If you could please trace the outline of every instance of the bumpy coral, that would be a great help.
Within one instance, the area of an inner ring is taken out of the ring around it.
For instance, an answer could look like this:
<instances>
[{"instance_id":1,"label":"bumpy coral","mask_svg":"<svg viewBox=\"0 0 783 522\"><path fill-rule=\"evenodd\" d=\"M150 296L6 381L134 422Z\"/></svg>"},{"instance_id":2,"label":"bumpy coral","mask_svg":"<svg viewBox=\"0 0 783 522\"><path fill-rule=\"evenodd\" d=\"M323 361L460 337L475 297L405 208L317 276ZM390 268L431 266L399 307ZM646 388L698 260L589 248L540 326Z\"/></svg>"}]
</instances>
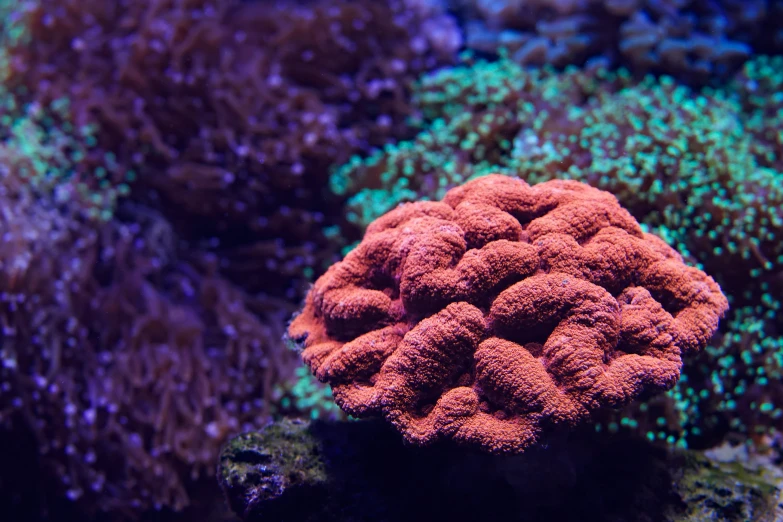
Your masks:
<instances>
[{"instance_id":1,"label":"bumpy coral","mask_svg":"<svg viewBox=\"0 0 783 522\"><path fill-rule=\"evenodd\" d=\"M289 326L289 335L304 345L302 357L318 378L332 385L336 402L349 414L361 416L381 413L412 442L423 444L444 437L494 452L520 452L538 440L546 429L576 425L601 408L622 406L641 395L671 388L679 378L683 354L696 353L707 344L729 304L716 283L700 270L685 265L680 256L657 237L644 233L630 214L609 194L574 181L553 181L533 186L506 176L487 176L450 190L442 201L406 204L374 221L359 246L319 279L309 294L303 311Z\"/></svg>"},{"instance_id":2,"label":"bumpy coral","mask_svg":"<svg viewBox=\"0 0 783 522\"><path fill-rule=\"evenodd\" d=\"M747 63L734 82L725 88L694 90L677 84L669 77L635 79L625 71L610 74L598 68L578 70L525 69L509 60L476 63L469 67L453 69L423 78L416 91L423 131L415 139L390 146L368 158L355 160L334 172L332 188L349 196L349 219L365 225L401 201L442 198L448 189L482 173L503 172L535 183L555 178L574 179L613 193L640 223L663 237L688 259L698 263L717 280L732 302L731 316L721 324L721 331L702 355L686 362L682 378L672 391L631 413L606 422L608 429L638 429L648 437L696 447L707 447L724 437L783 430L781 376L783 372L783 332L781 292L783 265L783 154L781 132L783 86L780 57L759 57Z\"/></svg>"},{"instance_id":3,"label":"bumpy coral","mask_svg":"<svg viewBox=\"0 0 783 522\"><path fill-rule=\"evenodd\" d=\"M532 183L559 177L584 181L615 194L637 219L652 227L667 227L671 242L683 252L689 252L712 273L732 267L732 277L720 282L741 289L764 274L780 271L783 264L783 244L777 239L783 231L781 172L774 169L781 158L775 121L769 114L776 112L775 100L780 98L780 82L759 79L767 61L761 58L746 65L748 79L741 79L744 110L735 94L710 91L696 92L667 78L634 81L626 73L610 74L600 69L557 73L550 70L527 71L507 60L444 71L423 78L415 94L423 116L423 132L413 140L388 147L364 161L357 158L333 174L332 185L337 192L351 194L349 219L365 224L400 200L441 197L446 190L474 176L491 172L524 173L525 180ZM751 96L749 85L760 92Z\"/></svg>"},{"instance_id":4,"label":"bumpy coral","mask_svg":"<svg viewBox=\"0 0 783 522\"><path fill-rule=\"evenodd\" d=\"M654 72L671 74L683 79L700 82L710 78L728 76L755 52L778 52L783 46L783 36L779 22L783 4L775 0L716 1L676 0L464 0L460 3L469 21L465 24L467 47L490 52L501 46L509 49L514 60L524 64L581 64L588 59L598 59L626 66L638 72Z\"/></svg>"}]
</instances>

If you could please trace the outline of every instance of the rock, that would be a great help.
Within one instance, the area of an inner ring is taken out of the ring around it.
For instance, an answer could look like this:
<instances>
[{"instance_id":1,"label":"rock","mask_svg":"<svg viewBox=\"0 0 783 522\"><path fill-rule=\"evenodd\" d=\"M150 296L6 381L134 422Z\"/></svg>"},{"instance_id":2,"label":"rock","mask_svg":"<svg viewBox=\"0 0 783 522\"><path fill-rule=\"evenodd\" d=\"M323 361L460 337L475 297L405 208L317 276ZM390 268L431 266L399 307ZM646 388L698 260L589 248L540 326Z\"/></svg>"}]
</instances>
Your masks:
<instances>
[{"instance_id":1,"label":"rock","mask_svg":"<svg viewBox=\"0 0 783 522\"><path fill-rule=\"evenodd\" d=\"M219 480L232 510L245 520L258 520L297 510L297 504L301 501L309 503L324 494L327 481L326 469L320 447L320 441L309 432L309 423L295 420L284 420L267 426L258 432L242 434L228 442L221 452L218 473Z\"/></svg>"},{"instance_id":2,"label":"rock","mask_svg":"<svg viewBox=\"0 0 783 522\"><path fill-rule=\"evenodd\" d=\"M399 435L380 421L337 422L282 420L231 440L222 451L217 475L231 507L245 522L279 521L292 522L390 522L502 520L507 521L695 522L704 520L769 522L780 520L781 472L766 461L736 452L700 452L658 446L639 438L582 430L516 456L492 456L444 442L425 448L404 445Z\"/></svg>"}]
</instances>

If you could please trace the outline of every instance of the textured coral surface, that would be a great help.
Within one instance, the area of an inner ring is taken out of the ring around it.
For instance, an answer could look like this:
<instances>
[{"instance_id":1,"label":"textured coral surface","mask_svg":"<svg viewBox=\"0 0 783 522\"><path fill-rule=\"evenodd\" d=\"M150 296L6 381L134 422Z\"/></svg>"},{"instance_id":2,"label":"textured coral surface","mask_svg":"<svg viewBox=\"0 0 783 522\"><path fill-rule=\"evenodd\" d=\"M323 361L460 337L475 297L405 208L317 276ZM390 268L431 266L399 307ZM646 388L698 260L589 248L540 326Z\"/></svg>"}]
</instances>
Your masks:
<instances>
[{"instance_id":1,"label":"textured coral surface","mask_svg":"<svg viewBox=\"0 0 783 522\"><path fill-rule=\"evenodd\" d=\"M365 159L357 158L335 172L331 184L338 193L350 194L348 219L364 226L402 201L443 198L447 190L483 173L504 173L534 184L553 179L573 179L612 193L642 226L663 238L689 261L713 276L729 299L731 310L707 348L699 356L685 360L682 376L675 388L648 401L634 403L597 424L597 429L631 429L652 439L695 448L710 448L728 436L742 440L748 435L775 440L783 427L783 306L783 131L783 59L761 56L749 61L731 84L718 89L690 89L670 77L635 79L627 71L526 69L507 60L470 62L470 66L443 70L423 78L414 94L422 114L421 133L413 140L397 143Z\"/></svg>"},{"instance_id":2,"label":"textured coral surface","mask_svg":"<svg viewBox=\"0 0 783 522\"><path fill-rule=\"evenodd\" d=\"M519 452L538 440L542 431L559 426L573 426L601 407L623 406L638 396L671 388L680 376L681 355L696 352L707 344L728 304L718 285L702 271L684 264L681 257L656 236L643 233L635 219L609 194L574 181L552 181L533 186L514 178L492 175L450 190L442 201L404 204L373 222L359 246L317 281L301 314L290 324L289 335L304 345L303 358L319 379L332 385L336 402L351 415L361 416L382 413L411 442L423 444L445 437L496 452Z\"/></svg>"},{"instance_id":3,"label":"textured coral surface","mask_svg":"<svg viewBox=\"0 0 783 522\"><path fill-rule=\"evenodd\" d=\"M95 147L78 164L78 174L87 185L122 185L131 198L160 210L185 240L221 255L221 271L248 290L298 298L309 273L335 261L330 245L341 240L328 234L328 226L339 221L340 206L323 191L330 166L406 132L409 82L420 73L447 61L456 45L453 24L435 12L412 9L400 1L253 2L238 0L183 0L135 1L39 0L21 16L29 35L25 43L9 50L9 76L5 83L23 102L44 106L65 98L75 127L95 127Z\"/></svg>"}]
</instances>

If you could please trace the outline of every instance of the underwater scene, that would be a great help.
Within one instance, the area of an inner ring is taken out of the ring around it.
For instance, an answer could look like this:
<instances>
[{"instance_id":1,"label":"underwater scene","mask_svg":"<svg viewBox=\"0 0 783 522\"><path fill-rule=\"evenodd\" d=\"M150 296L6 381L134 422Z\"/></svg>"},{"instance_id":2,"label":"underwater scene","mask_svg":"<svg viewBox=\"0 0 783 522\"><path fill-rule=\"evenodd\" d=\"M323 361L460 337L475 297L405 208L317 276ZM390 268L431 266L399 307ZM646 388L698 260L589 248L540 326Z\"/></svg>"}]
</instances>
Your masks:
<instances>
[{"instance_id":1,"label":"underwater scene","mask_svg":"<svg viewBox=\"0 0 783 522\"><path fill-rule=\"evenodd\" d=\"M0 522L783 522L783 0L0 0Z\"/></svg>"}]
</instances>

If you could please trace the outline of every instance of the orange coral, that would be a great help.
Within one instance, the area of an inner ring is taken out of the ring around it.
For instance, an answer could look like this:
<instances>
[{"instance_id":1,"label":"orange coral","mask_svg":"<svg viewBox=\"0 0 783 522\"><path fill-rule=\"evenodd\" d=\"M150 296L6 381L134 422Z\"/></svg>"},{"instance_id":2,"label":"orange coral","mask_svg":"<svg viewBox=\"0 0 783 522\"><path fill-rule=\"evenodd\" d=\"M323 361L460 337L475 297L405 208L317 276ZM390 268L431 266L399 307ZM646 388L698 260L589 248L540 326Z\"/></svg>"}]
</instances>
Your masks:
<instances>
[{"instance_id":1,"label":"orange coral","mask_svg":"<svg viewBox=\"0 0 783 522\"><path fill-rule=\"evenodd\" d=\"M424 444L443 437L481 447L492 452L519 452L538 440L543 430L578 424L599 408L621 406L641 395L671 388L679 377L683 355L704 348L729 304L716 283L702 271L685 265L680 255L655 236L646 233L612 195L574 181L552 181L532 186L518 179L493 174L450 190L442 201L404 204L371 223L361 244L315 283L302 310L289 327L289 335L304 346L303 359L319 379L332 385L336 402L349 414L360 416L382 413L410 442Z\"/></svg>"}]
</instances>

